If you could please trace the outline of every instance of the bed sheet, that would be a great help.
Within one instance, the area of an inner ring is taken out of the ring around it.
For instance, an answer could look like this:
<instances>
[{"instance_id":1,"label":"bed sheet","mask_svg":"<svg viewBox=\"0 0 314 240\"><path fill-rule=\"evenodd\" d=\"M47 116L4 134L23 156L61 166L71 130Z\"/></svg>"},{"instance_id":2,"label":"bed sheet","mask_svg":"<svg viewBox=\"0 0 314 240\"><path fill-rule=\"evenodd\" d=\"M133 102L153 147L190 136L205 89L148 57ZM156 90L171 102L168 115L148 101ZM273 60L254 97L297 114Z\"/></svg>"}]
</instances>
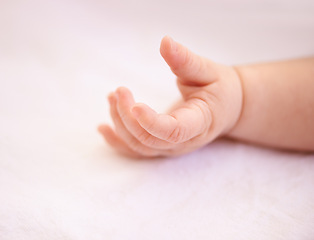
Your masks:
<instances>
[{"instance_id":1,"label":"bed sheet","mask_svg":"<svg viewBox=\"0 0 314 240\"><path fill-rule=\"evenodd\" d=\"M159 54L159 42L164 35L170 35L199 54L226 64L236 64L283 59L310 55L314 53L314 1L250 1L246 0L236 1L227 0L219 1L143 1L65 1L13 0L0 2L0 240L25 239L92 239L202 239L309 240L314 239L314 155L276 150L229 140L219 140L197 151L183 156L158 159L131 159L116 154L103 140L96 130L98 123L110 121L106 99L107 94L119 86L128 86L134 93L136 100L147 103L158 111L163 111L179 97L174 77Z\"/></svg>"}]
</instances>

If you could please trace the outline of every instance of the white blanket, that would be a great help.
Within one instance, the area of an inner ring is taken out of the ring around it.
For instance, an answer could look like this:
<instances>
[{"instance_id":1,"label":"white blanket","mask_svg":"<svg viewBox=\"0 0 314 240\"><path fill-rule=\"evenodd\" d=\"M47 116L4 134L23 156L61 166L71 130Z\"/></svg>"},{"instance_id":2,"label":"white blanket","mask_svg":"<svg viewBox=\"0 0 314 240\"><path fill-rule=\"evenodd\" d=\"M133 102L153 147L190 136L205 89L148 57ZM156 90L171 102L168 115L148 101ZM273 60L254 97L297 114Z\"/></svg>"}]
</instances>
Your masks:
<instances>
[{"instance_id":1,"label":"white blanket","mask_svg":"<svg viewBox=\"0 0 314 240\"><path fill-rule=\"evenodd\" d=\"M134 93L136 100L146 102L158 111L164 111L179 95L175 83L175 79L159 54L159 42L164 35L168 34L201 55L226 64L232 64L283 59L309 55L314 53L314 5L312 0L290 1L253 1L245 0L201 1L183 1L177 0L163 1L82 1L60 0L55 1L9 0L0 2L0 240L71 239L75 240L132 239L145 239L302 240L314 240L314 154L297 153L274 150L226 140L219 140L197 151L181 157L151 160L147 159L133 160L118 155L106 145L96 130L98 123L110 121L106 95L119 86L128 86Z\"/></svg>"}]
</instances>

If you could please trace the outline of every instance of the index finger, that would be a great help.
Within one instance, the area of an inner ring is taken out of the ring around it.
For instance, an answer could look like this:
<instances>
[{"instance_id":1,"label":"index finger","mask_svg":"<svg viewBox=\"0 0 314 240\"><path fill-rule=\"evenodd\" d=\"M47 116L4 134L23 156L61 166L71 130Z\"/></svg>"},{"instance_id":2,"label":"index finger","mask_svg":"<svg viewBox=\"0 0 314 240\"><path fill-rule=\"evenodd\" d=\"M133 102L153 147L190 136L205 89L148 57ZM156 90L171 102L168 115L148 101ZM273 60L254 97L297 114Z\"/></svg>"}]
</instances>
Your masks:
<instances>
[{"instance_id":1,"label":"index finger","mask_svg":"<svg viewBox=\"0 0 314 240\"><path fill-rule=\"evenodd\" d=\"M181 143L189 140L207 131L211 124L211 119L212 119L210 110L208 107L207 103L200 99L194 98L186 102L179 107L170 114L158 114L152 109L148 106L144 104L137 104L132 108L132 112L134 116L142 127L148 132L154 136L160 139L173 143Z\"/></svg>"}]
</instances>

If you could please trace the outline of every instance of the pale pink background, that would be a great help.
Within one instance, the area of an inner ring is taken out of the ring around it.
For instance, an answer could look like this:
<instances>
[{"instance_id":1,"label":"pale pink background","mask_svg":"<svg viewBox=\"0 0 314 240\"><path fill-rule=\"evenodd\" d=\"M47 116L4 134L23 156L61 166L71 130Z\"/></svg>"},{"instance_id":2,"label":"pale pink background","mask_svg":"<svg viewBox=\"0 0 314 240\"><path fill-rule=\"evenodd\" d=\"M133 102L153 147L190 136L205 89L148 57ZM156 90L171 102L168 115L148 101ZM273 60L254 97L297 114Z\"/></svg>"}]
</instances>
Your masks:
<instances>
[{"instance_id":1,"label":"pale pink background","mask_svg":"<svg viewBox=\"0 0 314 240\"><path fill-rule=\"evenodd\" d=\"M97 123L110 121L106 95L120 85L128 86L135 94L136 100L146 102L159 111L165 110L179 95L175 83L175 79L159 54L159 42L164 35L169 35L201 55L226 64L235 64L275 60L314 55L314 4L312 0L291 1L275 0L259 1L255 0L191 1L144 1L77 1L1 0L0 5L0 240L69 239L77 240L130 239L206 239L305 240L314 239L314 155L279 151L224 140L220 140L198 151L181 157L155 160L131 160L117 155L103 141L96 131Z\"/></svg>"}]
</instances>

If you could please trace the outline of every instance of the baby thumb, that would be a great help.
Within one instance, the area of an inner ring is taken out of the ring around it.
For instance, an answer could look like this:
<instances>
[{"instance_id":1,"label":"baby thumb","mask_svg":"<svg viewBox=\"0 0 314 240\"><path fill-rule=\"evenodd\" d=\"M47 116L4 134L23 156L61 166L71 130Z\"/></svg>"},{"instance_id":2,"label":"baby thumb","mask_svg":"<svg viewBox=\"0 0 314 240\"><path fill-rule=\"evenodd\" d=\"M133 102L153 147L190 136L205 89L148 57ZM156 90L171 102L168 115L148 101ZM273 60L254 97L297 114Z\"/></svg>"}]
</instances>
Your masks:
<instances>
[{"instance_id":1,"label":"baby thumb","mask_svg":"<svg viewBox=\"0 0 314 240\"><path fill-rule=\"evenodd\" d=\"M208 84L216 80L216 73L214 70L214 63L209 60L199 56L195 54L185 47L171 39L171 38L167 36L162 39L160 48L160 52L162 56L169 66L174 74L178 77L178 80L181 84L189 86L203 86Z\"/></svg>"}]
</instances>

